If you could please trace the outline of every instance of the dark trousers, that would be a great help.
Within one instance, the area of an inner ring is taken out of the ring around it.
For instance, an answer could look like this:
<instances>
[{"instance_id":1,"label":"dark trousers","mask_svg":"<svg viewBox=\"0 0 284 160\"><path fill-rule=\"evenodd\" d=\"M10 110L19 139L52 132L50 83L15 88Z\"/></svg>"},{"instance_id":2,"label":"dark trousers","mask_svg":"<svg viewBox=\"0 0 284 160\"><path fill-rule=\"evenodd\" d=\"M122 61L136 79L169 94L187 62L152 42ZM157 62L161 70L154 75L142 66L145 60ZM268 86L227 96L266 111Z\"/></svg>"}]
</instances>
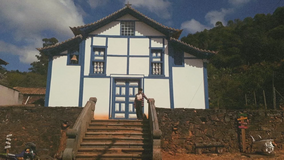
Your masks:
<instances>
[{"instance_id":1,"label":"dark trousers","mask_svg":"<svg viewBox=\"0 0 284 160\"><path fill-rule=\"evenodd\" d=\"M136 101L136 111L137 119L143 119L143 114L142 110L143 106L141 106L141 101Z\"/></svg>"}]
</instances>

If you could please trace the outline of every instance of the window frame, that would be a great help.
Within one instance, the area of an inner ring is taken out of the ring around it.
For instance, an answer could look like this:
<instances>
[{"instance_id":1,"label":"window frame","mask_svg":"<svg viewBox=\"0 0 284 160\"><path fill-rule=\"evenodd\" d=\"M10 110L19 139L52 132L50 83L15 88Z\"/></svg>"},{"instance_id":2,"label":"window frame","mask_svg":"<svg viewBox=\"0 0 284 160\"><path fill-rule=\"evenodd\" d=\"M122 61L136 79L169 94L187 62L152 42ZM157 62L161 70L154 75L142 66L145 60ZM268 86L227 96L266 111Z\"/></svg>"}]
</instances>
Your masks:
<instances>
[{"instance_id":1,"label":"window frame","mask_svg":"<svg viewBox=\"0 0 284 160\"><path fill-rule=\"evenodd\" d=\"M93 76L105 76L106 74L106 47L104 46L93 46L92 49L90 63L90 74L88 75ZM94 70L94 63L97 62L103 62L103 72L101 73L95 73ZM100 50L98 55L95 54L96 50ZM104 53L102 56L101 53L102 49L104 52ZM96 59L96 57L100 57L103 59Z\"/></svg>"},{"instance_id":2,"label":"window frame","mask_svg":"<svg viewBox=\"0 0 284 160\"><path fill-rule=\"evenodd\" d=\"M150 51L150 67L149 67L150 69L149 76L154 77L164 77L165 75L164 68L165 70L164 63L165 63L164 60L164 48L151 48ZM153 71L153 63L160 63L161 65L161 74L154 74ZM156 51L156 55L156 56L153 56L153 51ZM158 51L159 51L161 55L159 56L157 56L157 53L159 52L157 52ZM160 58L160 61L157 61L153 59L157 59Z\"/></svg>"},{"instance_id":3,"label":"window frame","mask_svg":"<svg viewBox=\"0 0 284 160\"><path fill-rule=\"evenodd\" d=\"M120 35L123 36L135 36L135 21L133 20L122 20L124 21L120 21ZM126 32L124 29L124 35L123 32L123 27L125 27L125 29L129 29L130 27L127 28L126 26L123 26L123 23L132 23L133 25L133 29L132 27L133 31L132 30L133 34L134 35L130 34L131 35L125 34Z\"/></svg>"}]
</instances>

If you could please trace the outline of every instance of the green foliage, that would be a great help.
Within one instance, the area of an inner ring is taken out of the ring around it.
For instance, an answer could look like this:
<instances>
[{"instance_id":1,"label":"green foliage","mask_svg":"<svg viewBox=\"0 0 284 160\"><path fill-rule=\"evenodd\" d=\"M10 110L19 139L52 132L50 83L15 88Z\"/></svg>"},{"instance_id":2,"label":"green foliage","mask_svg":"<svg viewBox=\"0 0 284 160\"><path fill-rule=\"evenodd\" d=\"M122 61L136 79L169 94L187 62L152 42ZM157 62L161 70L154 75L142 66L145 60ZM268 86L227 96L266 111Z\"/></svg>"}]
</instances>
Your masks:
<instances>
[{"instance_id":1,"label":"green foliage","mask_svg":"<svg viewBox=\"0 0 284 160\"><path fill-rule=\"evenodd\" d=\"M45 54L41 53L38 55L36 55L36 56L38 60L39 61L32 62L31 65L32 67L28 69L31 71L31 72L46 76L47 74L48 67L48 63L49 59L48 58ZM58 44L58 40L57 39L53 37L54 38L45 38L41 41L45 42L43 43L43 47L45 47L56 44L57 42Z\"/></svg>"},{"instance_id":2,"label":"green foliage","mask_svg":"<svg viewBox=\"0 0 284 160\"><path fill-rule=\"evenodd\" d=\"M253 17L254 18L248 17L243 20L237 19L228 21L227 26L223 26L222 22L217 22L213 29L195 33L182 38L181 40L197 47L204 49L219 51L216 55L211 58L208 67L209 96L210 98L210 108L258 108L264 105L264 100L263 91L265 91L268 107L272 108L272 82L274 79L274 84L277 90L284 95L284 85L283 87L284 76L284 7L278 7L273 14L258 14ZM279 97L277 101L281 101ZM250 103L246 105L246 101Z\"/></svg>"},{"instance_id":3,"label":"green foliage","mask_svg":"<svg viewBox=\"0 0 284 160\"><path fill-rule=\"evenodd\" d=\"M47 73L48 67L48 63L49 59L48 58L45 54L41 53L35 57L39 60L31 63L31 68L29 68L30 72L26 72L12 71L8 71L4 68L0 66L0 84L2 84L11 87L45 87L46 85ZM44 38L43 41L43 47L44 47L55 44L59 41L55 38Z\"/></svg>"}]
</instances>

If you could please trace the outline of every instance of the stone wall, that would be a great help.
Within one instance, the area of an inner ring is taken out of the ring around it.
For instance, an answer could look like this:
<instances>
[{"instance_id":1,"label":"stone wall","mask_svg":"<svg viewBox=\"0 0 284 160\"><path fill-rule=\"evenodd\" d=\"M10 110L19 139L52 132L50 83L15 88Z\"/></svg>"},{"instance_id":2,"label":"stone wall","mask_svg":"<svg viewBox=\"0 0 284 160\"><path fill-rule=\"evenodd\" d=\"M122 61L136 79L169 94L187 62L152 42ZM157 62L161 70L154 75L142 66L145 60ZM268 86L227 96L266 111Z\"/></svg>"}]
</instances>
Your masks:
<instances>
[{"instance_id":1,"label":"stone wall","mask_svg":"<svg viewBox=\"0 0 284 160\"><path fill-rule=\"evenodd\" d=\"M269 138L273 138L275 143L275 150L283 149L284 139L284 128L283 119L284 121L283 111L277 110L278 111L250 110L205 110L183 109L175 109L173 110L169 109L157 108L157 114L159 122L159 126L162 132L162 149L171 153L195 153L195 143L206 143L219 142L225 145L224 152L241 152L241 130L237 127L240 125L237 120L239 117L239 113L246 113L248 116L248 129L246 129L246 148L245 152L251 152L252 143L251 134L258 141L258 134L264 139Z\"/></svg>"},{"instance_id":2,"label":"stone wall","mask_svg":"<svg viewBox=\"0 0 284 160\"><path fill-rule=\"evenodd\" d=\"M60 142L61 132L60 134L61 128L62 120L69 121L71 126L72 127L83 108L73 107L43 107L21 106L10 106L8 107L0 107L0 153L4 153L5 139L7 134L13 134L12 139L10 153L20 153L24 150L26 142L32 142L36 144L38 149L39 153L46 154L52 156L57 152Z\"/></svg>"}]
</instances>

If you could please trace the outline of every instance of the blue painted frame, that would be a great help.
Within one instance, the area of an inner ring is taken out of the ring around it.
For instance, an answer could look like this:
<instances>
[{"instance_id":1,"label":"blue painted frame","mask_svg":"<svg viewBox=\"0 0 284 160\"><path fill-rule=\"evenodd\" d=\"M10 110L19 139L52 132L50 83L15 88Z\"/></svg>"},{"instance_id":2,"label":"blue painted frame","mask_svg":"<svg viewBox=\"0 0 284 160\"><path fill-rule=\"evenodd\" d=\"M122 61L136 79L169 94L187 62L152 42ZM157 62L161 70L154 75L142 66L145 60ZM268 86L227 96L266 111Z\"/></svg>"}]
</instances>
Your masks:
<instances>
[{"instance_id":1,"label":"blue painted frame","mask_svg":"<svg viewBox=\"0 0 284 160\"><path fill-rule=\"evenodd\" d=\"M209 109L209 97L208 86L208 82L207 67L207 62L203 62L203 68L204 82L204 87L205 101L205 108L208 109Z\"/></svg>"},{"instance_id":2,"label":"blue painted frame","mask_svg":"<svg viewBox=\"0 0 284 160\"><path fill-rule=\"evenodd\" d=\"M84 81L84 77L85 61L85 40L81 42L79 50L80 51L79 53L81 56L79 58L82 63L81 64L80 82L79 94L79 98L78 105L79 107L83 107L82 100L83 102L83 97Z\"/></svg>"},{"instance_id":3,"label":"blue painted frame","mask_svg":"<svg viewBox=\"0 0 284 160\"><path fill-rule=\"evenodd\" d=\"M170 105L171 109L174 109L174 96L173 81L173 76L172 71L174 60L174 50L171 44L169 42L168 46L169 44L168 48L169 56L169 81L170 97Z\"/></svg>"},{"instance_id":4,"label":"blue painted frame","mask_svg":"<svg viewBox=\"0 0 284 160\"><path fill-rule=\"evenodd\" d=\"M121 112L121 113L125 113L125 118L116 118L114 117L115 113L120 113L115 111L115 95L116 87L117 87L115 83L118 80L127 81L125 82L134 81L138 81L138 88L142 88L141 83L142 85L142 81L145 82L144 81L143 78L139 78L135 77L131 78L132 77L113 77L112 79L111 77L110 83L112 83L112 101L110 105L109 112L109 118L112 119L134 119L127 116L129 116L129 112L128 107L125 107L125 112ZM126 86L125 93L125 106L128 106L129 104L129 83L126 83L125 88ZM143 113L144 111L144 107L142 111ZM144 83L143 83L143 89L144 87Z\"/></svg>"},{"instance_id":5,"label":"blue painted frame","mask_svg":"<svg viewBox=\"0 0 284 160\"><path fill-rule=\"evenodd\" d=\"M53 57L51 56L49 56L48 66L47 81L46 87L45 100L45 107L48 107L49 105L50 88L51 84L52 72L52 67Z\"/></svg>"}]
</instances>

